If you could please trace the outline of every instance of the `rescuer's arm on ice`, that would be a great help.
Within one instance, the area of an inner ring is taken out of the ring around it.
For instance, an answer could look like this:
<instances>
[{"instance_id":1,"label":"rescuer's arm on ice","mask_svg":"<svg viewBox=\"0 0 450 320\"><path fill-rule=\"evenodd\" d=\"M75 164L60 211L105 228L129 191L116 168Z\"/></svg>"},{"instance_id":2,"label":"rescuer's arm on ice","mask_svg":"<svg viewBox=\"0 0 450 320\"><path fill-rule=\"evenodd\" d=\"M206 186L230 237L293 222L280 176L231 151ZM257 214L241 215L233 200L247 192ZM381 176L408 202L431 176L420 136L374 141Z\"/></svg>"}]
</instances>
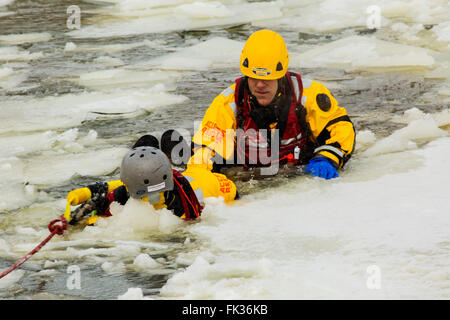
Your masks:
<instances>
[{"instance_id":1,"label":"rescuer's arm on ice","mask_svg":"<svg viewBox=\"0 0 450 320\"><path fill-rule=\"evenodd\" d=\"M76 189L69 192L67 196L67 205L72 206L82 205L86 206L79 211L76 210L70 213L70 210L66 210L65 216L66 220L74 224L94 211L96 216L111 216L110 208L110 204L115 201L124 206L130 197L126 186L119 180L116 181L108 182L97 182L86 187ZM176 188L174 190L168 191L163 194L160 202L154 204L155 209L166 208L170 210L176 215L180 217L184 214L179 194ZM88 224L94 223L97 220L90 217ZM78 215L75 213L80 212Z\"/></svg>"},{"instance_id":2,"label":"rescuer's arm on ice","mask_svg":"<svg viewBox=\"0 0 450 320\"><path fill-rule=\"evenodd\" d=\"M323 178L332 178L338 176L337 170L343 167L350 157L354 149L355 143L355 129L347 114L345 108L339 106L337 100L334 98L326 87L319 83L312 81L309 87L304 89L304 95L306 98L305 107L307 112L306 119L310 127L312 136L317 146L314 151L313 157L307 167L307 171Z\"/></svg>"},{"instance_id":3,"label":"rescuer's arm on ice","mask_svg":"<svg viewBox=\"0 0 450 320\"><path fill-rule=\"evenodd\" d=\"M213 166L213 158L220 159L224 161L234 155L234 150L235 144L234 139L236 127L236 120L233 108L235 108L234 97L234 92L235 84L231 85L215 98L207 110L198 129L193 138L194 148L194 153L188 163L188 167L203 167L212 170Z\"/></svg>"},{"instance_id":4,"label":"rescuer's arm on ice","mask_svg":"<svg viewBox=\"0 0 450 320\"><path fill-rule=\"evenodd\" d=\"M127 190L122 181L118 180L108 182L99 182L89 185L86 187L76 189L69 192L67 196L67 207L64 216L69 223L74 218L73 224L83 217L74 217L69 206L76 206L81 204L85 204L85 209L79 213L86 214L95 211L96 215L104 215L108 216L111 215L109 211L109 206L114 200L121 204L125 204L129 197Z\"/></svg>"}]
</instances>

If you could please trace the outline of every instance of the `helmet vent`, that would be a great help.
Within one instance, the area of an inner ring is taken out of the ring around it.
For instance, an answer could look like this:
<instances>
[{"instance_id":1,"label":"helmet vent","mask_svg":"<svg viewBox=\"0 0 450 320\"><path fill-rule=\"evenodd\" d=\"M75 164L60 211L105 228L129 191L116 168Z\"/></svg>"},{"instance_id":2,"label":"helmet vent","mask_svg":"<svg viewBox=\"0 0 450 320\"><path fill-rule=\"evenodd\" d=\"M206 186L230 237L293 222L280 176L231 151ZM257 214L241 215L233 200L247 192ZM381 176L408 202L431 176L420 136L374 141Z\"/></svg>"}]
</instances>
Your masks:
<instances>
[{"instance_id":1,"label":"helmet vent","mask_svg":"<svg viewBox=\"0 0 450 320\"><path fill-rule=\"evenodd\" d=\"M277 64L276 71L282 71L283 69L282 63L280 62Z\"/></svg>"},{"instance_id":2,"label":"helmet vent","mask_svg":"<svg viewBox=\"0 0 450 320\"><path fill-rule=\"evenodd\" d=\"M144 154L142 154L141 153L140 158L143 158L144 156Z\"/></svg>"},{"instance_id":3,"label":"helmet vent","mask_svg":"<svg viewBox=\"0 0 450 320\"><path fill-rule=\"evenodd\" d=\"M131 158L132 157L136 154L134 153L132 153L129 157Z\"/></svg>"},{"instance_id":4,"label":"helmet vent","mask_svg":"<svg viewBox=\"0 0 450 320\"><path fill-rule=\"evenodd\" d=\"M167 179L167 175L164 175L163 178L163 180L166 180Z\"/></svg>"},{"instance_id":5,"label":"helmet vent","mask_svg":"<svg viewBox=\"0 0 450 320\"><path fill-rule=\"evenodd\" d=\"M149 182L148 178L147 180L146 178L144 181L144 184L148 184Z\"/></svg>"},{"instance_id":6,"label":"helmet vent","mask_svg":"<svg viewBox=\"0 0 450 320\"><path fill-rule=\"evenodd\" d=\"M249 67L247 66L249 65L248 58L246 58L243 63L242 65L245 67Z\"/></svg>"}]
</instances>

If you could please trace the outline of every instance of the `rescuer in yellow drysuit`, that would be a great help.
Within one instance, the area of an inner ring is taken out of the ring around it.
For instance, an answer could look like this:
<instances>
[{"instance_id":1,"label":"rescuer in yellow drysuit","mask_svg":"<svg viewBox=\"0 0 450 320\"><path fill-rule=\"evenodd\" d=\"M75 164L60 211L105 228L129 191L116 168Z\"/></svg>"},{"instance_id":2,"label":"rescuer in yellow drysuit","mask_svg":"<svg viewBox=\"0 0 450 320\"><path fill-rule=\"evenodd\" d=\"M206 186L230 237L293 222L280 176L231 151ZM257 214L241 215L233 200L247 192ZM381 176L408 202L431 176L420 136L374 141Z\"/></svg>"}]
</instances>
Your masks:
<instances>
[{"instance_id":1,"label":"rescuer in yellow drysuit","mask_svg":"<svg viewBox=\"0 0 450 320\"><path fill-rule=\"evenodd\" d=\"M202 167L213 171L225 164L241 164L245 166L264 166L289 162L306 165L305 172L327 179L338 177L338 169L342 168L349 159L355 147L355 129L345 109L339 106L337 101L326 87L318 82L303 78L298 74L288 71L289 55L283 38L274 31L263 30L253 33L247 40L240 56L240 70L244 76L238 79L213 100L192 140L193 154L187 164L187 168Z\"/></svg>"}]
</instances>

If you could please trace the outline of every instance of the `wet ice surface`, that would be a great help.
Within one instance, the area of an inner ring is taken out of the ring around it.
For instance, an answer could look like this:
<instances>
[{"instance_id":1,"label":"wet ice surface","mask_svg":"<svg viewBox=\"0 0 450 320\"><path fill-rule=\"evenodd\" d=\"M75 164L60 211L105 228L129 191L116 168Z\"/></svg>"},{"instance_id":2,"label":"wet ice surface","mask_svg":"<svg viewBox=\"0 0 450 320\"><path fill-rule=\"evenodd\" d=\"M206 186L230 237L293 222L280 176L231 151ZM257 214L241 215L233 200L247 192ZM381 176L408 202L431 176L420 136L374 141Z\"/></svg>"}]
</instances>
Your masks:
<instances>
[{"instance_id":1,"label":"wet ice surface","mask_svg":"<svg viewBox=\"0 0 450 320\"><path fill-rule=\"evenodd\" d=\"M67 4L62 1L0 1L0 177L0 271L8 268L47 236L47 224L64 212L67 191L101 180L116 180L122 155L140 135L176 128L192 132L212 99L239 76L238 60L241 48L250 33L261 28L273 28L285 37L290 54L290 69L326 85L348 111L357 129L357 149L339 178L330 182L297 174L286 168L276 177L254 180L249 172L230 171L228 175L236 180L242 199L230 207L211 199L200 221L183 223L166 211L156 212L144 204L130 202L124 207L113 207L114 217L100 220L95 227L74 226L63 236L58 236L17 270L0 281L0 297L10 299L261 299L372 298L376 299L421 298L443 299L450 297L448 218L450 203L447 188L449 177L445 164L450 149L449 32L450 9L446 1L377 1L383 15L378 31L367 29L367 9L374 1L216 1L82 1L82 29L67 30ZM80 268L80 289L72 288L69 282L73 266ZM370 286L374 269L380 273L379 290Z\"/></svg>"}]
</instances>

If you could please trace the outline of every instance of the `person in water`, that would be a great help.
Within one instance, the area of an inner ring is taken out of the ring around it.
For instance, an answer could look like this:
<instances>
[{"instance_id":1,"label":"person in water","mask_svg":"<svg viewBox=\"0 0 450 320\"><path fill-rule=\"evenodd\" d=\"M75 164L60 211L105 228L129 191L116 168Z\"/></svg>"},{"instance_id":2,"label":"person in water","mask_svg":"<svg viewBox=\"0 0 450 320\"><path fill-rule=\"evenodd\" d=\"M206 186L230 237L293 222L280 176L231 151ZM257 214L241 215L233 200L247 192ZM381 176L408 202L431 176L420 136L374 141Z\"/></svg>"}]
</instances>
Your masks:
<instances>
[{"instance_id":1,"label":"person in water","mask_svg":"<svg viewBox=\"0 0 450 320\"><path fill-rule=\"evenodd\" d=\"M97 182L88 186L70 191L67 196L67 206L64 217L72 226L87 217L87 224L94 224L99 216L111 216L110 204L115 201L123 205L131 198L147 201L157 210L164 208L171 210L174 215L186 220L198 219L205 204L205 198L212 197L222 197L225 202L230 202L239 197L235 184L222 174L209 171L202 168L191 168L181 173L177 170L173 169L170 161L164 152L158 148L146 145L141 138L123 158L120 169L120 180L108 182ZM76 209L71 213L71 206L81 205Z\"/></svg>"},{"instance_id":2,"label":"person in water","mask_svg":"<svg viewBox=\"0 0 450 320\"><path fill-rule=\"evenodd\" d=\"M75 205L89 201L90 205L83 206L94 210L99 215L110 215L109 206L114 200L124 205L130 197L149 201L156 209L165 207L183 219L194 219L200 216L204 197L223 197L225 201L231 201L238 197L235 184L224 175L219 173L222 167L230 165L261 166L291 162L306 166L305 172L325 179L331 179L339 176L338 172L350 158L355 148L355 129L345 109L339 106L337 101L325 86L313 80L302 78L300 74L288 71L289 56L285 42L279 34L270 30L261 30L252 34L245 43L240 59L240 69L243 75L214 99L207 110L199 127L192 139L190 148L176 130L168 130L161 136L161 151L157 139L151 135L141 137L123 159L121 167L121 180L109 182L100 182L69 192L65 218L73 223L77 221L81 211L71 214L69 205ZM169 158L173 161L186 156L188 153L187 170L181 173L171 168Z\"/></svg>"},{"instance_id":3,"label":"person in water","mask_svg":"<svg viewBox=\"0 0 450 320\"><path fill-rule=\"evenodd\" d=\"M355 148L355 129L344 107L339 106L337 100L323 84L309 79L302 78L300 74L288 71L289 57L285 42L279 34L270 30L261 30L251 34L244 46L240 58L240 70L243 75L216 97L206 111L202 121L192 140L192 153L186 167L202 167L218 173L225 165L264 166L289 162L306 166L305 172L325 179L331 179L339 176L338 172L350 158Z\"/></svg>"}]
</instances>

